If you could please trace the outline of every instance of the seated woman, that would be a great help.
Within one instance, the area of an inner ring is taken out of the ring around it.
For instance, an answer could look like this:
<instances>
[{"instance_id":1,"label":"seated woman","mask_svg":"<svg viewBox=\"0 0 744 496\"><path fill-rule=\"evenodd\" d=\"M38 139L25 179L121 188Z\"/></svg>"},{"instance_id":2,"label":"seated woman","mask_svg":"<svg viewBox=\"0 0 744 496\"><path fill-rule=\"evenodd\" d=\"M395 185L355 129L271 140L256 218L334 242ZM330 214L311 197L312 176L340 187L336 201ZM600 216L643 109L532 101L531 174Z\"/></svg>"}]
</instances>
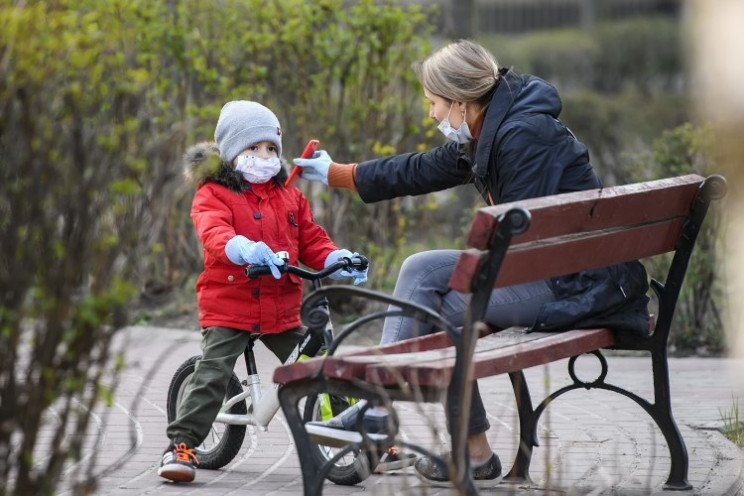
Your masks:
<instances>
[{"instance_id":1,"label":"seated woman","mask_svg":"<svg viewBox=\"0 0 744 496\"><path fill-rule=\"evenodd\" d=\"M476 43L462 40L443 46L416 66L429 106L429 114L450 142L423 153L407 153L354 164L334 163L326 151L319 151L312 159L294 159L295 164L304 167L302 178L357 191L363 201L369 203L407 195L419 195L469 183L473 184L488 205L602 187L590 161L587 149L558 118L562 107L559 95L553 86L538 77L519 74L508 68L498 66L492 54ZM564 277L493 289L485 319L496 327L527 326L545 331L598 326L610 323L618 330L642 334L647 332L648 317L647 302L648 277L642 265L637 261ZM439 312L455 326L462 326L469 296L448 289L448 283L459 254L457 250L434 250L414 254L403 262L394 292L395 297L427 306ZM469 423L468 447L474 481L492 481L501 476L501 465L486 436L489 424L478 389L475 383ZM406 318L394 317L385 320L381 344L412 338L432 331ZM423 479L446 482L449 478L446 467L427 457L417 459L416 469ZM343 416L343 425L353 425L353 410Z\"/></svg>"}]
</instances>

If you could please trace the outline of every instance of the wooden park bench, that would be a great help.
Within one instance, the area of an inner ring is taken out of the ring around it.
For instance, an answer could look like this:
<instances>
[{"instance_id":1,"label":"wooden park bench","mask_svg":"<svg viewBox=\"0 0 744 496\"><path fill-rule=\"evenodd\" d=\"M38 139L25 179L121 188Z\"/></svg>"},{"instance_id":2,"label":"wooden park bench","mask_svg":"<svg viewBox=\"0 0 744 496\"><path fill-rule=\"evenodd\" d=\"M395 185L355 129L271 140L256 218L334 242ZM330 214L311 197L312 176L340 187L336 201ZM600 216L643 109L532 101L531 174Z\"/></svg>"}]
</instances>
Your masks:
<instances>
[{"instance_id":1,"label":"wooden park bench","mask_svg":"<svg viewBox=\"0 0 744 496\"><path fill-rule=\"evenodd\" d=\"M432 311L371 290L346 286L330 286L308 295L303 306L303 322L311 327L317 325L305 311L319 298L341 295L368 298L400 307L400 311L423 322L436 323L444 330L435 334L343 355L333 355L338 344L351 332L372 319L382 317L386 312L364 317L341 332L327 356L276 368L273 380L279 384L279 397L299 452L308 454L312 442L332 443L334 439L303 425L297 403L303 398L324 392L369 400L370 404L390 406L393 401L440 402L446 394L453 458L450 468L454 485L462 495L478 493L469 475L466 447L466 421L471 395L454 393L471 391L470 380L508 373L514 392L519 415L520 447L505 480L528 482L532 450L537 444L537 423L549 403L570 390L595 388L616 392L633 400L649 414L664 435L671 457L671 467L664 489L691 490L688 480L688 453L672 413L667 355L667 341L672 319L691 253L710 202L726 195L726 182L721 176L687 176L545 197L482 208L477 212L468 237L469 250L463 251L449 284L452 289L472 294L466 325L457 333ZM524 328L511 328L495 332L482 322L491 289L659 255L674 251L664 284L652 279L651 286L658 299L658 315L650 325L649 337L631 336L608 329L584 329L559 332L529 332ZM649 351L652 364L653 402L605 381L608 365L601 352L605 349ZM534 407L523 369L567 358L572 384L551 394ZM397 444L431 455L424 448L396 439L397 418L392 407L394 425L388 436L346 432L347 439L337 442L346 451ZM305 495L317 495L322 493L325 471L312 457L300 456ZM585 353L595 354L601 363L601 372L594 382L582 382L573 371L576 357Z\"/></svg>"}]
</instances>

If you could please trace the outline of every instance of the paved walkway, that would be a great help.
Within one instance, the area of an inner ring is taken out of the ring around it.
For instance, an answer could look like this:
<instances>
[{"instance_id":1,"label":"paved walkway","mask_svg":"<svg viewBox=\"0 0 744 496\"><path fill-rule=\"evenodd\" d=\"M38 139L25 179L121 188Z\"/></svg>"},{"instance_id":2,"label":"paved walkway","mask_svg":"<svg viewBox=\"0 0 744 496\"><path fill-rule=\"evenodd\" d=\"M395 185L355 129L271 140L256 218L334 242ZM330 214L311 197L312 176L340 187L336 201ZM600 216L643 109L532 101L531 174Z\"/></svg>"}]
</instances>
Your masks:
<instances>
[{"instance_id":1,"label":"paved walkway","mask_svg":"<svg viewBox=\"0 0 744 496\"><path fill-rule=\"evenodd\" d=\"M543 415L540 427L541 446L535 449L531 470L532 486L517 486L505 483L480 491L484 494L546 495L611 495L686 494L718 496L744 495L744 454L715 429L722 425L721 412L731 411L736 397L744 410L744 362L724 359L686 358L671 360L673 408L690 455L689 479L695 490L682 493L661 491L669 468L669 455L662 436L639 406L620 395L599 391L575 391L559 398ZM96 432L91 433L88 445L97 444L95 459L90 448L82 464L95 460L94 471L103 473L97 495L173 495L192 494L200 496L255 495L294 495L303 493L298 459L287 424L280 412L265 432L248 431L242 451L227 467L218 471L199 470L194 484L171 484L156 476L158 460L165 446L166 396L171 375L185 358L198 353L199 332L146 327L133 327L121 332L117 344L126 350L126 367L116 388L114 405L96 412ZM508 468L515 453L518 433L514 404L507 378L491 378L480 383L492 425L489 435L492 444ZM399 473L372 476L357 486L345 487L327 483L323 490L326 495L452 495L454 490L424 486L410 468ZM417 442L447 448L442 406L401 403L402 433ZM650 367L646 358L610 356L608 380L650 398ZM567 384L566 361L530 370L527 375L534 395ZM580 375L588 380L596 376L596 360L588 356L578 361ZM267 350L258 349L259 369L269 372L278 363ZM70 479L75 478L75 466L67 473Z\"/></svg>"}]
</instances>

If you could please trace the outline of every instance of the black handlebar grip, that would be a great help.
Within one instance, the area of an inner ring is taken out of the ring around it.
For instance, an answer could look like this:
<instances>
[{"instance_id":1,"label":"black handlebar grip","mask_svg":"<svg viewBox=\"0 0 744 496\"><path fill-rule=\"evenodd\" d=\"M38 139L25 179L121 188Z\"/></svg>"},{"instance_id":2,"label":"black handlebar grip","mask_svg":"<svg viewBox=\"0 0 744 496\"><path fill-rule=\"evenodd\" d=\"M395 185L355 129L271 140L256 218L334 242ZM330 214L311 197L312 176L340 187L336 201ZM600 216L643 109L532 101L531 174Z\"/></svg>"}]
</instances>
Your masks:
<instances>
[{"instance_id":1,"label":"black handlebar grip","mask_svg":"<svg viewBox=\"0 0 744 496\"><path fill-rule=\"evenodd\" d=\"M271 270L270 266L266 265L250 265L245 268L245 275L249 278L254 279L261 276L271 274Z\"/></svg>"},{"instance_id":2,"label":"black handlebar grip","mask_svg":"<svg viewBox=\"0 0 744 496\"><path fill-rule=\"evenodd\" d=\"M355 269L362 270L362 271L367 269L369 265L369 261L368 260L365 256L361 255L357 255L351 259L352 265L353 265Z\"/></svg>"}]
</instances>

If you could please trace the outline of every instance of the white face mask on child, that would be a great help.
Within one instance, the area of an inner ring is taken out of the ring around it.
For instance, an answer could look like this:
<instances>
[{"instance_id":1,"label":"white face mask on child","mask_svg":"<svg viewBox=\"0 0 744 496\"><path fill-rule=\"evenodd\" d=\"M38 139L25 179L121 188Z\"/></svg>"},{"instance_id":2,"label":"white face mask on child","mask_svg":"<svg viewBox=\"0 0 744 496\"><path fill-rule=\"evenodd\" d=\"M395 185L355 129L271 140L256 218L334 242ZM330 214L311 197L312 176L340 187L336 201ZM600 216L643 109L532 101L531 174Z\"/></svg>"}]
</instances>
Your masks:
<instances>
[{"instance_id":1,"label":"white face mask on child","mask_svg":"<svg viewBox=\"0 0 744 496\"><path fill-rule=\"evenodd\" d=\"M240 155L237 160L236 170L242 173L245 180L251 183L260 184L265 183L277 174L281 169L280 159L277 157L273 157L266 159L254 156L244 155Z\"/></svg>"}]
</instances>

